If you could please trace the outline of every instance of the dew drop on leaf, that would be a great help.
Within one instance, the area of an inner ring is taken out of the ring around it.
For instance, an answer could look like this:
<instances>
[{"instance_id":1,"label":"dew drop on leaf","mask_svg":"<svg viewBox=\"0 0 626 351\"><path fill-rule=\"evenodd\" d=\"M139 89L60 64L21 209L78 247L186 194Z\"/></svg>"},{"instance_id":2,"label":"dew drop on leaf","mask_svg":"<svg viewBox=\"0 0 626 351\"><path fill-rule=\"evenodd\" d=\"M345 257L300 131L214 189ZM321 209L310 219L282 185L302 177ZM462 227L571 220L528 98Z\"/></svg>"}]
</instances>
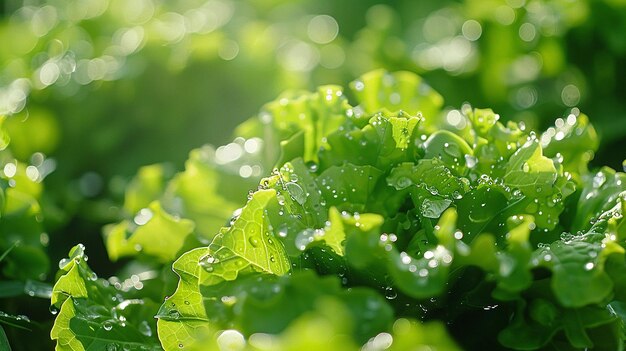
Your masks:
<instances>
[{"instance_id":1,"label":"dew drop on leaf","mask_svg":"<svg viewBox=\"0 0 626 351\"><path fill-rule=\"evenodd\" d=\"M285 185L292 199L302 205L306 202L307 196L307 195L300 185L296 183L292 182L289 182L285 184Z\"/></svg>"},{"instance_id":2,"label":"dew drop on leaf","mask_svg":"<svg viewBox=\"0 0 626 351\"><path fill-rule=\"evenodd\" d=\"M218 262L218 260L210 254L207 254L200 257L198 264L206 270L206 271L211 272L213 271L213 264Z\"/></svg>"},{"instance_id":3,"label":"dew drop on leaf","mask_svg":"<svg viewBox=\"0 0 626 351\"><path fill-rule=\"evenodd\" d=\"M260 239L256 236L251 236L248 240L251 245L256 248L260 246Z\"/></svg>"},{"instance_id":4,"label":"dew drop on leaf","mask_svg":"<svg viewBox=\"0 0 626 351\"><path fill-rule=\"evenodd\" d=\"M477 158L471 155L467 154L466 153L465 158L466 166L469 168L473 168L476 166L477 162Z\"/></svg>"},{"instance_id":5,"label":"dew drop on leaf","mask_svg":"<svg viewBox=\"0 0 626 351\"><path fill-rule=\"evenodd\" d=\"M593 186L594 188L598 188L602 186L606 181L606 177L604 173L603 172L599 172L594 176L593 181Z\"/></svg>"},{"instance_id":6,"label":"dew drop on leaf","mask_svg":"<svg viewBox=\"0 0 626 351\"><path fill-rule=\"evenodd\" d=\"M462 153L458 144L454 143L446 143L445 142L443 151L448 155L454 158L461 158L462 154Z\"/></svg>"},{"instance_id":7,"label":"dew drop on leaf","mask_svg":"<svg viewBox=\"0 0 626 351\"><path fill-rule=\"evenodd\" d=\"M171 309L173 310L169 310L167 313L169 317L175 319L179 319L180 317L181 316L179 311L175 309Z\"/></svg>"},{"instance_id":8,"label":"dew drop on leaf","mask_svg":"<svg viewBox=\"0 0 626 351\"><path fill-rule=\"evenodd\" d=\"M318 169L318 164L314 162L310 161L306 163L306 165L310 172L316 172Z\"/></svg>"},{"instance_id":9,"label":"dew drop on leaf","mask_svg":"<svg viewBox=\"0 0 626 351\"><path fill-rule=\"evenodd\" d=\"M396 188L400 190L409 187L412 183L412 181L407 177L401 176L400 178L399 176L396 182Z\"/></svg>"},{"instance_id":10,"label":"dew drop on leaf","mask_svg":"<svg viewBox=\"0 0 626 351\"><path fill-rule=\"evenodd\" d=\"M298 233L298 234L295 239L295 245L298 250L304 251L308 245L309 243L313 242L314 238L314 234L315 234L313 230L309 228L308 228Z\"/></svg>"},{"instance_id":11,"label":"dew drop on leaf","mask_svg":"<svg viewBox=\"0 0 626 351\"><path fill-rule=\"evenodd\" d=\"M397 298L397 293L391 286L385 288L385 298L389 300L393 300L393 299Z\"/></svg>"},{"instance_id":12,"label":"dew drop on leaf","mask_svg":"<svg viewBox=\"0 0 626 351\"><path fill-rule=\"evenodd\" d=\"M139 332L144 335L148 337L152 336L152 330L149 325L147 321L143 321L139 324L138 328Z\"/></svg>"},{"instance_id":13,"label":"dew drop on leaf","mask_svg":"<svg viewBox=\"0 0 626 351\"><path fill-rule=\"evenodd\" d=\"M237 298L234 296L223 296L221 297L221 301L224 305L228 306L232 306L237 302Z\"/></svg>"},{"instance_id":14,"label":"dew drop on leaf","mask_svg":"<svg viewBox=\"0 0 626 351\"><path fill-rule=\"evenodd\" d=\"M278 230L278 236L283 238L287 236L288 232L288 228L286 224L282 224Z\"/></svg>"},{"instance_id":15,"label":"dew drop on leaf","mask_svg":"<svg viewBox=\"0 0 626 351\"><path fill-rule=\"evenodd\" d=\"M64 258L59 261L59 269L63 269L63 267L64 267L72 260L68 258Z\"/></svg>"}]
</instances>

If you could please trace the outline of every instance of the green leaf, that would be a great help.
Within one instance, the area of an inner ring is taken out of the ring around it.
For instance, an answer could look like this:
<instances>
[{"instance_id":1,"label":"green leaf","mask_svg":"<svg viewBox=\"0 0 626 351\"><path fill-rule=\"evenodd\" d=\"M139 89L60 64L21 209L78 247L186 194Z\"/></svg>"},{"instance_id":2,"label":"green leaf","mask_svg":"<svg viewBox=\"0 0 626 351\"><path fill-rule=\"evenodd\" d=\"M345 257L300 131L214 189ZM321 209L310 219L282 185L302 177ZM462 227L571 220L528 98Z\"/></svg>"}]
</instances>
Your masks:
<instances>
[{"instance_id":1,"label":"green leaf","mask_svg":"<svg viewBox=\"0 0 626 351\"><path fill-rule=\"evenodd\" d=\"M544 265L549 266L553 273L553 277L551 281L552 289L561 304L566 307L581 307L591 304L598 304L609 298L613 290L613 283L609 276L604 270L602 256L609 254L603 250L612 250L611 245L607 248L608 241L589 242L589 236L577 238L571 235L566 235L563 240L557 241L550 245L548 250L543 252L543 259L547 254L551 259ZM577 289L570 289L575 285Z\"/></svg>"},{"instance_id":2,"label":"green leaf","mask_svg":"<svg viewBox=\"0 0 626 351\"><path fill-rule=\"evenodd\" d=\"M565 170L574 174L585 175L588 171L588 164L597 150L599 145L599 141L596 131L590 123L588 117L583 114L577 115L571 114L564 118L560 118L556 120L555 126L550 128L542 134L540 140L546 156L551 157L557 157L558 154L563 160L563 165Z\"/></svg>"},{"instance_id":3,"label":"green leaf","mask_svg":"<svg viewBox=\"0 0 626 351\"><path fill-rule=\"evenodd\" d=\"M59 278L53 288L51 301L52 307L57 315L51 331L51 338L57 342L56 350L123 349L123 348L153 350L159 350L158 342L154 333L154 323L152 317L156 311L156 306L149 299L136 299L127 297L128 293L117 289L104 279L99 279L86 263L87 257L84 252L84 246L78 244L70 252L69 258L63 259L60 263Z\"/></svg>"},{"instance_id":4,"label":"green leaf","mask_svg":"<svg viewBox=\"0 0 626 351\"><path fill-rule=\"evenodd\" d=\"M393 342L388 350L395 351L407 350L420 347L438 350L451 350L449 351L461 350L461 348L450 338L446 329L442 324L434 322L422 323L411 320L403 319L399 319L394 322L392 330L392 338ZM371 341L376 342L376 337Z\"/></svg>"},{"instance_id":5,"label":"green leaf","mask_svg":"<svg viewBox=\"0 0 626 351\"><path fill-rule=\"evenodd\" d=\"M607 167L604 167L594 174L588 174L582 177L583 184L576 210L576 214L572 224L572 231L580 231L587 230L591 227L593 222L599 218L601 214L607 211L616 205L620 193L626 190L626 174L619 172Z\"/></svg>"},{"instance_id":6,"label":"green leaf","mask_svg":"<svg viewBox=\"0 0 626 351\"><path fill-rule=\"evenodd\" d=\"M336 130L343 122L350 107L339 86L320 86L315 93L309 93L289 92L284 94L277 99L265 105L258 117L260 122L253 132L247 132L248 137L252 135L259 137L263 137L268 144L268 151L274 157L268 157L274 161L278 158L278 151L278 147L282 141L291 140L296 135L302 133L301 139L303 143L302 156L305 162L318 162L317 152L324 143L324 138L331 132ZM285 149L282 154L289 154ZM283 144L284 147L291 144Z\"/></svg>"},{"instance_id":7,"label":"green leaf","mask_svg":"<svg viewBox=\"0 0 626 351\"><path fill-rule=\"evenodd\" d=\"M208 252L200 259L199 264L204 268L200 273L200 284L211 285L224 280L235 280L239 273L254 272L261 272L279 275L287 274L291 266L281 243L270 230L270 223L265 214L265 209L270 201L276 202L276 192L272 190L260 190L255 193L231 227L217 235L209 246Z\"/></svg>"},{"instance_id":8,"label":"green leaf","mask_svg":"<svg viewBox=\"0 0 626 351\"><path fill-rule=\"evenodd\" d=\"M339 166L349 162L356 165L370 165L382 170L396 163L410 160L412 155L415 151L416 126L419 122L419 118L412 116L400 111L395 114L377 114L365 119L367 123L362 126L356 117L346 120L346 123L326 137L327 144L322 147L319 151L320 167L325 169L333 165Z\"/></svg>"},{"instance_id":9,"label":"green leaf","mask_svg":"<svg viewBox=\"0 0 626 351\"><path fill-rule=\"evenodd\" d=\"M141 209L132 221L125 221L107 229L106 240L109 256L113 261L125 256L132 256L141 253L153 257L157 260L164 263L173 261L184 248L190 245L186 243L194 229L194 224L191 220L177 218L167 213L160 207L160 203L155 201L147 208Z\"/></svg>"},{"instance_id":10,"label":"green leaf","mask_svg":"<svg viewBox=\"0 0 626 351\"><path fill-rule=\"evenodd\" d=\"M438 159L421 159L416 164L410 163L402 163L391 169L390 175L387 178L387 183L399 190L406 189L414 185L425 190L434 196L439 195L447 199L459 199L467 192L468 187L464 180L454 176L450 171L444 162Z\"/></svg>"},{"instance_id":11,"label":"green leaf","mask_svg":"<svg viewBox=\"0 0 626 351\"><path fill-rule=\"evenodd\" d=\"M203 303L203 298L198 288L199 273L202 268L199 264L200 258L207 254L208 248L199 248L187 252L174 262L172 268L180 279L175 293L166 299L156 315L158 319L157 324L159 339L164 350L175 350L181 347L190 347L196 339L205 339L212 329L208 323L208 318Z\"/></svg>"},{"instance_id":12,"label":"green leaf","mask_svg":"<svg viewBox=\"0 0 626 351\"><path fill-rule=\"evenodd\" d=\"M443 103L443 98L418 76L409 72L401 72L389 73L383 70L376 70L363 75L358 79L349 84L356 97L359 102L359 106L365 113L372 114L379 111L387 111L391 112L404 111L413 116L420 114L428 119L435 118Z\"/></svg>"},{"instance_id":13,"label":"green leaf","mask_svg":"<svg viewBox=\"0 0 626 351\"><path fill-rule=\"evenodd\" d=\"M450 208L441 218L438 224L439 229L434 234L440 243L429 250L424 251L420 257L415 258L404 252L398 252L392 249L390 253L391 260L389 270L396 286L403 292L409 296L419 299L423 299L440 295L444 291L454 256L453 248L454 242L453 234L456 229L457 212Z\"/></svg>"},{"instance_id":14,"label":"green leaf","mask_svg":"<svg viewBox=\"0 0 626 351\"><path fill-rule=\"evenodd\" d=\"M0 328L2 324L3 324L12 328L23 329L21 330L32 331L32 324L30 318L24 315L14 315L8 314L0 310Z\"/></svg>"},{"instance_id":15,"label":"green leaf","mask_svg":"<svg viewBox=\"0 0 626 351\"><path fill-rule=\"evenodd\" d=\"M341 166L332 166L328 168L316 178L316 182L327 205L337 207L339 210L351 212L364 212L368 204L372 199L376 184L383 173L374 167L370 166L358 166L349 163Z\"/></svg>"},{"instance_id":16,"label":"green leaf","mask_svg":"<svg viewBox=\"0 0 626 351\"><path fill-rule=\"evenodd\" d=\"M7 189L3 193L4 197L0 203L3 207L0 210L2 217L0 221L0 251L7 255L3 259L4 264L3 273L8 277L24 280L29 279L39 279L49 271L49 261L41 241L41 236L44 231L42 223L43 219L42 209L38 201L41 190L41 184L33 181L26 176L22 165L18 164L16 175L10 179L16 185Z\"/></svg>"},{"instance_id":17,"label":"green leaf","mask_svg":"<svg viewBox=\"0 0 626 351\"><path fill-rule=\"evenodd\" d=\"M530 271L530 263L532 252L532 247L529 241L530 231L536 227L533 216L515 216L509 219L509 231L506 236L506 240L507 246L505 252L501 252L497 254L500 265L497 272L498 276L497 288L506 292L503 298L508 295L518 293L526 289L531 285L533 277ZM498 291L493 294L501 293L503 291Z\"/></svg>"},{"instance_id":18,"label":"green leaf","mask_svg":"<svg viewBox=\"0 0 626 351\"><path fill-rule=\"evenodd\" d=\"M439 114L443 99L424 86L420 78L407 72L389 74L382 70L367 74L351 84L359 106L350 106L338 87L323 87L313 93L291 92L266 105L260 114L238 128L239 138L215 151L196 155L197 171L189 163L184 177L194 178L181 193L174 178L159 201L167 212L192 221L197 227L188 237L209 245L186 252L172 266L180 278L176 292L164 302L157 315L161 342L165 350L239 347L252 350L345 349L406 349L418 346L459 349L440 326L403 320L403 316L444 322L454 329L455 340L465 347L529 349L620 349L624 323L610 307L624 299L626 263L623 182L621 174L604 169L592 177L586 166L595 148L595 134L584 117L558 120L540 139L521 122L500 122L500 116L489 109L461 108L461 123L453 124ZM224 217L241 202L229 189L243 186L242 177L251 181L247 204L234 212L222 230L211 229L219 223L199 224L203 219ZM261 149L254 160L244 153L248 141ZM260 180L250 174L254 166L268 176ZM328 305L337 315L328 316Z\"/></svg>"},{"instance_id":19,"label":"green leaf","mask_svg":"<svg viewBox=\"0 0 626 351\"><path fill-rule=\"evenodd\" d=\"M381 296L366 288L358 288L348 291L342 290L336 277L320 278L310 271L300 272L293 275L279 277L274 275L256 274L241 276L230 282L223 282L208 286L203 284L198 285L198 278L177 269L185 283L180 285L176 293L165 302L157 316L162 345L167 350L183 347L193 349L200 346L210 329L220 329L235 328L247 336L259 333L269 334L288 333L304 316L319 310L320 305L331 299L337 303L341 302L335 309L345 309L345 322L355 327L349 329L357 340L366 340L368 336L384 330L388 327L392 319L392 310ZM177 263L181 264L184 256ZM184 296L186 300L179 300Z\"/></svg>"},{"instance_id":20,"label":"green leaf","mask_svg":"<svg viewBox=\"0 0 626 351\"><path fill-rule=\"evenodd\" d=\"M233 213L246 199L248 189L256 186L264 169L258 159L262 152L264 145L260 139L254 138L245 140L240 137L231 142L214 150L208 146L190 151L189 159L185 162L185 171L177 174L168 184L161 200L161 206L170 214L193 221L195 225L195 235L197 240L208 243L225 223L231 218Z\"/></svg>"},{"instance_id":21,"label":"green leaf","mask_svg":"<svg viewBox=\"0 0 626 351\"><path fill-rule=\"evenodd\" d=\"M511 187L519 189L524 195L529 196L548 195L552 193L552 188L556 180L557 174L554 164L551 160L543 156L541 147L537 139L530 138L524 145L517 150L509 160L504 177L505 184Z\"/></svg>"},{"instance_id":22,"label":"green leaf","mask_svg":"<svg viewBox=\"0 0 626 351\"><path fill-rule=\"evenodd\" d=\"M124 208L128 214L133 215L149 205L153 201L158 199L163 192L166 178L166 170L164 166L160 164L153 165L145 166L139 169L136 176L130 182L126 189L124 201Z\"/></svg>"},{"instance_id":23,"label":"green leaf","mask_svg":"<svg viewBox=\"0 0 626 351\"><path fill-rule=\"evenodd\" d=\"M6 335L2 326L0 324L0 349L4 351L11 351L11 348Z\"/></svg>"},{"instance_id":24,"label":"green leaf","mask_svg":"<svg viewBox=\"0 0 626 351\"><path fill-rule=\"evenodd\" d=\"M446 130L441 130L430 135L423 145L425 152L424 157L428 159L441 159L443 164L447 165L452 170L459 174L464 174L466 170L466 158L473 157L473 152L469 145L460 137Z\"/></svg>"},{"instance_id":25,"label":"green leaf","mask_svg":"<svg viewBox=\"0 0 626 351\"><path fill-rule=\"evenodd\" d=\"M328 214L329 222L324 229L318 232L313 231L312 235L315 241L322 241L336 253L337 255L342 256L345 254L344 243L346 235L342 215L336 207L331 207ZM311 244L314 242L306 244L305 248Z\"/></svg>"}]
</instances>

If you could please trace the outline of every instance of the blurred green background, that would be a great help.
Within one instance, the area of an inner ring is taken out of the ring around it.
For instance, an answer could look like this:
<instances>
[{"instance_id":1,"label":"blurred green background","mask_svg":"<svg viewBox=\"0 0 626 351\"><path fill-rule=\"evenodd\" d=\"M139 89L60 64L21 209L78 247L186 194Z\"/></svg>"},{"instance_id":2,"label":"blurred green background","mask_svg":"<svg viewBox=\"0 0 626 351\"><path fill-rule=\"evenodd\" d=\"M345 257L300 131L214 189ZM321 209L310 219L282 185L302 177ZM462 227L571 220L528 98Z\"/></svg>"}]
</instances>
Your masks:
<instances>
[{"instance_id":1,"label":"blurred green background","mask_svg":"<svg viewBox=\"0 0 626 351\"><path fill-rule=\"evenodd\" d=\"M218 145L228 142L235 126L257 112L260 106L287 89L312 89L319 84L345 84L370 69L407 70L419 73L446 98L448 123L455 123L455 110L465 103L494 109L505 120L523 121L528 128L548 129L556 118L565 116L574 108L589 115L603 141L593 163L621 169L626 141L626 17L626 0L550 0L385 1L357 0L257 0L245 1L223 0L74 0L0 0L0 113L3 131L0 140L0 175L6 199L0 224L0 265L0 311L29 317L31 333L20 328L22 321L0 315L0 323L17 325L4 327L10 339L25 339L36 332L43 337L14 345L15 350L51 347L46 340L52 316L47 311L48 300L29 297L44 295L56 269L56 264L77 241L89 246L92 267L103 275L114 274L120 265L109 263L101 240L102 225L118 220L125 186L140 166L164 161L172 172L181 170L190 150L207 143Z\"/></svg>"}]
</instances>

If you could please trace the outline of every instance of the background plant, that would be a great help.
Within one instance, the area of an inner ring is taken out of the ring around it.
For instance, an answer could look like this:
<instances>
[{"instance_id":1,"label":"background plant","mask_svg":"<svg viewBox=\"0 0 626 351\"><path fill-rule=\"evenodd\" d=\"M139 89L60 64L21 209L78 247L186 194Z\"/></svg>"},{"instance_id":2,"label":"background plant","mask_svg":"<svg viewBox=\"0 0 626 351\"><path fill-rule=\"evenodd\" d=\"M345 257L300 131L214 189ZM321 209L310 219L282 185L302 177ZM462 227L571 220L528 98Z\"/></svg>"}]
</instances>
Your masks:
<instances>
[{"instance_id":1,"label":"background plant","mask_svg":"<svg viewBox=\"0 0 626 351\"><path fill-rule=\"evenodd\" d=\"M5 115L4 130L3 173L8 185L14 179L16 186L6 190L7 206L0 245L6 290L0 309L13 316L26 315L37 322L27 326L44 335L52 324L45 302L29 295L48 296L53 278L49 272L76 242L86 242L94 269L106 276L119 274L122 282L133 275L122 264L109 263L100 236L102 224L134 217L139 207L121 208L124 187L139 166L164 161L169 165L142 172L150 179L167 178L182 169L188 151L207 142L219 145L229 141L232 128L286 88L312 89L319 84L344 84L368 70L379 67L417 71L447 97L443 112L448 121L459 122L459 109L466 100L479 107L491 106L507 120L523 120L528 129L550 127L555 117L565 117L573 105L590 115L603 138L593 164L621 167L622 155L608 151L622 144L623 92L616 77L623 76L624 40L619 29L624 23L624 5L618 1L574 2L547 1L441 2L393 2L386 5L357 1L341 7L333 2L276 2L183 1L169 4L148 0L131 9L125 2L93 1L79 5L62 2L5 1L2 11L0 66L0 113ZM9 338L38 343L46 338L31 338L14 328L8 328ZM256 184L253 176L242 185L241 196ZM30 268L20 273L10 268L23 265ZM25 349L42 347L24 344Z\"/></svg>"}]
</instances>

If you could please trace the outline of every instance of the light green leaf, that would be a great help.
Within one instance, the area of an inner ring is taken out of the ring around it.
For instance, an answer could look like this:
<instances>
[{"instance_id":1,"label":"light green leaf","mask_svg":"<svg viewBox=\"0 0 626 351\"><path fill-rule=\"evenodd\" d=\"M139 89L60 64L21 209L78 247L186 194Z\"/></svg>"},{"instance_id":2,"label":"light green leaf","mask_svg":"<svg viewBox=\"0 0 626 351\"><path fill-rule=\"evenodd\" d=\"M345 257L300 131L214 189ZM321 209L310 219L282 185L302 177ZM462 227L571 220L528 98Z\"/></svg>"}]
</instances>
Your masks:
<instances>
[{"instance_id":1,"label":"light green leaf","mask_svg":"<svg viewBox=\"0 0 626 351\"><path fill-rule=\"evenodd\" d=\"M382 172L376 168L371 166L359 166L347 163L341 166L334 166L330 167L323 172L316 178L316 182L319 189L328 206L334 206L341 210L352 212L364 212L369 202L373 201L373 195L376 184L378 180L381 176Z\"/></svg>"},{"instance_id":2,"label":"light green leaf","mask_svg":"<svg viewBox=\"0 0 626 351\"><path fill-rule=\"evenodd\" d=\"M511 156L504 176L504 180L507 185L514 188L518 188L524 195L535 197L539 195L552 195L554 182L556 181L557 173L553 161L542 155L542 150L538 140L531 138Z\"/></svg>"},{"instance_id":3,"label":"light green leaf","mask_svg":"<svg viewBox=\"0 0 626 351\"><path fill-rule=\"evenodd\" d=\"M99 349L107 350L128 348L133 349L158 350L159 346L154 331L154 323L152 317L156 311L156 307L149 299L135 299L126 297L126 292L118 290L103 279L99 279L86 263L87 257L81 244L71 249L69 258L63 259L60 263L60 277L53 288L51 303L54 310L58 313L50 334L52 339L57 341L56 350L68 350L75 351Z\"/></svg>"},{"instance_id":4,"label":"light green leaf","mask_svg":"<svg viewBox=\"0 0 626 351\"><path fill-rule=\"evenodd\" d=\"M133 220L124 221L107 229L106 240L109 256L113 261L125 256L132 256L141 253L153 257L157 260L164 263L173 261L182 249L190 245L185 241L192 239L191 234L194 229L194 223L187 219L177 218L165 212L161 207L160 203L155 201L147 208L140 210Z\"/></svg>"},{"instance_id":5,"label":"light green leaf","mask_svg":"<svg viewBox=\"0 0 626 351\"><path fill-rule=\"evenodd\" d=\"M542 134L540 140L546 156L551 157L557 157L558 154L562 158L564 169L575 175L579 174L584 176L588 171L588 164L597 150L599 145L598 137L594 128L589 122L589 118L583 114L577 115L571 114L566 117L557 119L554 127L550 128Z\"/></svg>"},{"instance_id":6,"label":"light green leaf","mask_svg":"<svg viewBox=\"0 0 626 351\"><path fill-rule=\"evenodd\" d=\"M239 273L254 272L261 272L279 275L285 274L292 268L281 243L270 230L270 222L265 213L265 209L270 201L276 202L276 192L272 190L260 190L255 193L231 227L217 235L209 246L209 252L201 258L199 264L204 268L200 273L200 283L204 285L212 285L224 280L235 280Z\"/></svg>"},{"instance_id":7,"label":"light green leaf","mask_svg":"<svg viewBox=\"0 0 626 351\"><path fill-rule=\"evenodd\" d=\"M424 189L433 195L439 195L449 199L458 199L462 197L468 189L463 180L453 175L444 162L438 159L421 159L416 164L410 163L402 163L392 169L387 179L387 184L394 187L398 190L403 190L415 185Z\"/></svg>"},{"instance_id":8,"label":"light green leaf","mask_svg":"<svg viewBox=\"0 0 626 351\"><path fill-rule=\"evenodd\" d=\"M443 103L443 98L418 76L410 72L398 72L390 73L383 70L375 70L363 75L358 79L349 84L359 103L359 107L368 114L372 114L381 110L391 112L403 111L414 116L421 114L427 119L434 119Z\"/></svg>"},{"instance_id":9,"label":"light green leaf","mask_svg":"<svg viewBox=\"0 0 626 351\"><path fill-rule=\"evenodd\" d=\"M158 199L161 195L163 191L166 178L166 170L163 164L156 164L152 165L146 166L140 168L135 176L127 186L124 199L124 208L129 215L134 215L142 209L147 207L153 201Z\"/></svg>"}]
</instances>

